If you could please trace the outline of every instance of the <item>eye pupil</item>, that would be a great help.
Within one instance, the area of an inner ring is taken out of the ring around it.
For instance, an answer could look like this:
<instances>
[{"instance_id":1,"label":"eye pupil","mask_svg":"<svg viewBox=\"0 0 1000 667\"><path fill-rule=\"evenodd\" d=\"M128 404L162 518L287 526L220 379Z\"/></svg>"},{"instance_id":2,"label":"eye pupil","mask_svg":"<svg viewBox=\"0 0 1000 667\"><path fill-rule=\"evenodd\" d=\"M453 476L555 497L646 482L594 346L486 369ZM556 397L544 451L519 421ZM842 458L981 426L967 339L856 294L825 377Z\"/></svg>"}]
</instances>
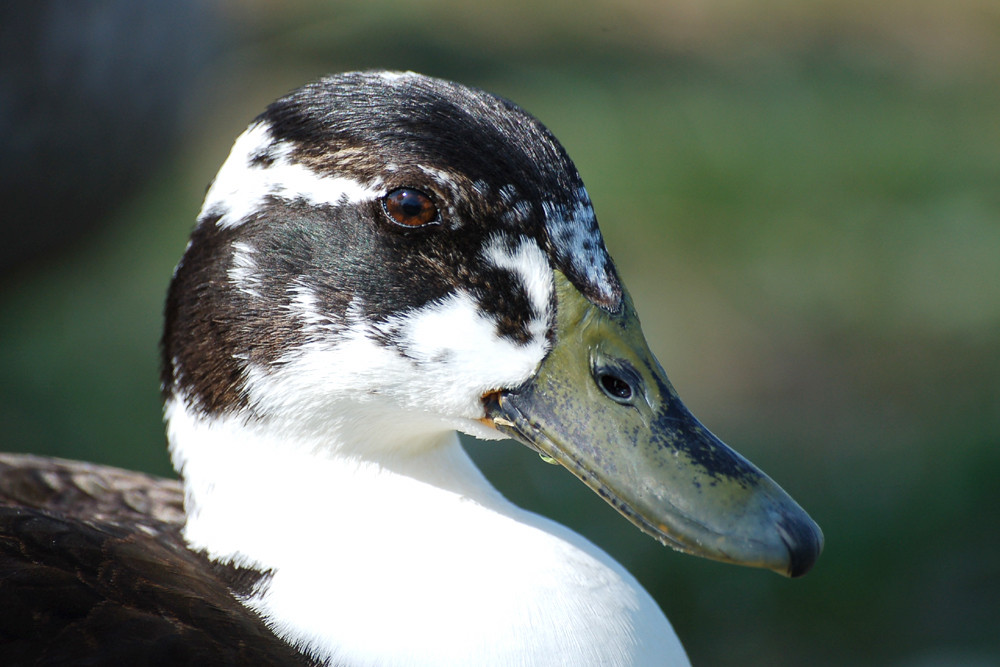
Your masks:
<instances>
[{"instance_id":1,"label":"eye pupil","mask_svg":"<svg viewBox=\"0 0 1000 667\"><path fill-rule=\"evenodd\" d=\"M384 212L394 222L400 225L412 227L422 226L438 220L438 210L432 199L421 191L411 188L399 188L387 194L382 200Z\"/></svg>"},{"instance_id":2,"label":"eye pupil","mask_svg":"<svg viewBox=\"0 0 1000 667\"><path fill-rule=\"evenodd\" d=\"M418 197L411 195L404 198L401 202L400 207L404 214L410 216L417 216L421 214L423 210L423 206Z\"/></svg>"}]
</instances>

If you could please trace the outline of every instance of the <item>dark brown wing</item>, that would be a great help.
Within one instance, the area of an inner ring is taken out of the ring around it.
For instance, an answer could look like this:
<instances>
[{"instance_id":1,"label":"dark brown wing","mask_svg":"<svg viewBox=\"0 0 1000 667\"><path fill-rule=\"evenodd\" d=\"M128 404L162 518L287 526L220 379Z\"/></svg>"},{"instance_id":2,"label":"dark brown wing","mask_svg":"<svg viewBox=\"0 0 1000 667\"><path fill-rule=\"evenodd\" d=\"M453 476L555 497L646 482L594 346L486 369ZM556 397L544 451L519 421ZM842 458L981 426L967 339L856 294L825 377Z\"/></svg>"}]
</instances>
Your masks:
<instances>
[{"instance_id":1,"label":"dark brown wing","mask_svg":"<svg viewBox=\"0 0 1000 667\"><path fill-rule=\"evenodd\" d=\"M0 453L0 504L31 507L85 520L133 522L155 522L180 526L184 523L183 492L179 482L118 468L77 461L21 454Z\"/></svg>"},{"instance_id":2,"label":"dark brown wing","mask_svg":"<svg viewBox=\"0 0 1000 667\"><path fill-rule=\"evenodd\" d=\"M273 635L259 617L239 603L230 591L229 582L252 581L247 572L214 566L207 558L186 548L180 535L182 516L180 486L175 482L107 467L35 457L0 455L0 662L5 665L273 665L302 665L310 662Z\"/></svg>"}]
</instances>

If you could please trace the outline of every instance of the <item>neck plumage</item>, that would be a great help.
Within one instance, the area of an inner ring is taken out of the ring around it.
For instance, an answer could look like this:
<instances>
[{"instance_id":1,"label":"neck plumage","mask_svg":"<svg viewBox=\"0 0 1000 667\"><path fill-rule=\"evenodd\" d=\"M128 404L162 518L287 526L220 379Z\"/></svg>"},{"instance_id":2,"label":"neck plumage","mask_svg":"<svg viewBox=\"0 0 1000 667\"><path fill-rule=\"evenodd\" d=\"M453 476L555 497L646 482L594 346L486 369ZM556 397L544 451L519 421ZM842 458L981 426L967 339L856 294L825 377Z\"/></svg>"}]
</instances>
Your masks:
<instances>
[{"instance_id":1,"label":"neck plumage","mask_svg":"<svg viewBox=\"0 0 1000 667\"><path fill-rule=\"evenodd\" d=\"M172 457L184 480L188 518L184 534L190 546L215 560L268 573L242 601L261 615L277 634L311 656L336 664L366 665L531 664L687 664L682 647L654 601L622 567L586 540L564 527L513 506L487 482L461 448L454 431L411 430L408 439L392 438L392 448L372 443L363 456L360 442L340 442L351 429L344 429L332 442L286 435L287 430L250 423L238 417L202 417L192 414L181 401L168 401L166 413ZM366 429L369 438L381 432Z\"/></svg>"}]
</instances>

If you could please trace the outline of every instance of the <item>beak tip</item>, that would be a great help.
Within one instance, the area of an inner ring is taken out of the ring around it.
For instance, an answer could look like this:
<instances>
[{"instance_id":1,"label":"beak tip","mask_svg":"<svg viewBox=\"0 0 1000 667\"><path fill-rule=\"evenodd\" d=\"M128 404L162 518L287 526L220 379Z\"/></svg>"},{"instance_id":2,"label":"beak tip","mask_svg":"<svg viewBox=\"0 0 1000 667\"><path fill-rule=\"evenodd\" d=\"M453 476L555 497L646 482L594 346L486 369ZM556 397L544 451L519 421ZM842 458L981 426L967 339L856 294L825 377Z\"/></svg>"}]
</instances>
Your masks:
<instances>
[{"instance_id":1,"label":"beak tip","mask_svg":"<svg viewBox=\"0 0 1000 667\"><path fill-rule=\"evenodd\" d=\"M779 532L788 552L788 559L784 574L791 578L801 577L810 571L818 559L823 549L824 543L824 537L821 529L813 520L802 512L801 516L788 517L779 524Z\"/></svg>"}]
</instances>

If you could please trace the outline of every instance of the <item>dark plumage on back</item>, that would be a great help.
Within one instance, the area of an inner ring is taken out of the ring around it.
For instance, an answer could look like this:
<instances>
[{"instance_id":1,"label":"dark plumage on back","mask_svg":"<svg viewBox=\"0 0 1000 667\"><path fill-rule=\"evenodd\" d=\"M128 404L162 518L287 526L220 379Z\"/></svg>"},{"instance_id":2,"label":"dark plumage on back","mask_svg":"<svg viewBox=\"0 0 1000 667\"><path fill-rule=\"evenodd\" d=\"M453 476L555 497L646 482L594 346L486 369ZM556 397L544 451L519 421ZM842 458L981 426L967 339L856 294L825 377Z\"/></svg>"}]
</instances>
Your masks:
<instances>
[{"instance_id":1,"label":"dark plumage on back","mask_svg":"<svg viewBox=\"0 0 1000 667\"><path fill-rule=\"evenodd\" d=\"M231 590L253 586L246 573L216 566L205 557L186 548L180 534L183 519L181 487L177 482L105 466L31 456L0 454L0 662L6 667L22 665L307 665L311 662L276 638L257 616L237 601Z\"/></svg>"}]
</instances>

